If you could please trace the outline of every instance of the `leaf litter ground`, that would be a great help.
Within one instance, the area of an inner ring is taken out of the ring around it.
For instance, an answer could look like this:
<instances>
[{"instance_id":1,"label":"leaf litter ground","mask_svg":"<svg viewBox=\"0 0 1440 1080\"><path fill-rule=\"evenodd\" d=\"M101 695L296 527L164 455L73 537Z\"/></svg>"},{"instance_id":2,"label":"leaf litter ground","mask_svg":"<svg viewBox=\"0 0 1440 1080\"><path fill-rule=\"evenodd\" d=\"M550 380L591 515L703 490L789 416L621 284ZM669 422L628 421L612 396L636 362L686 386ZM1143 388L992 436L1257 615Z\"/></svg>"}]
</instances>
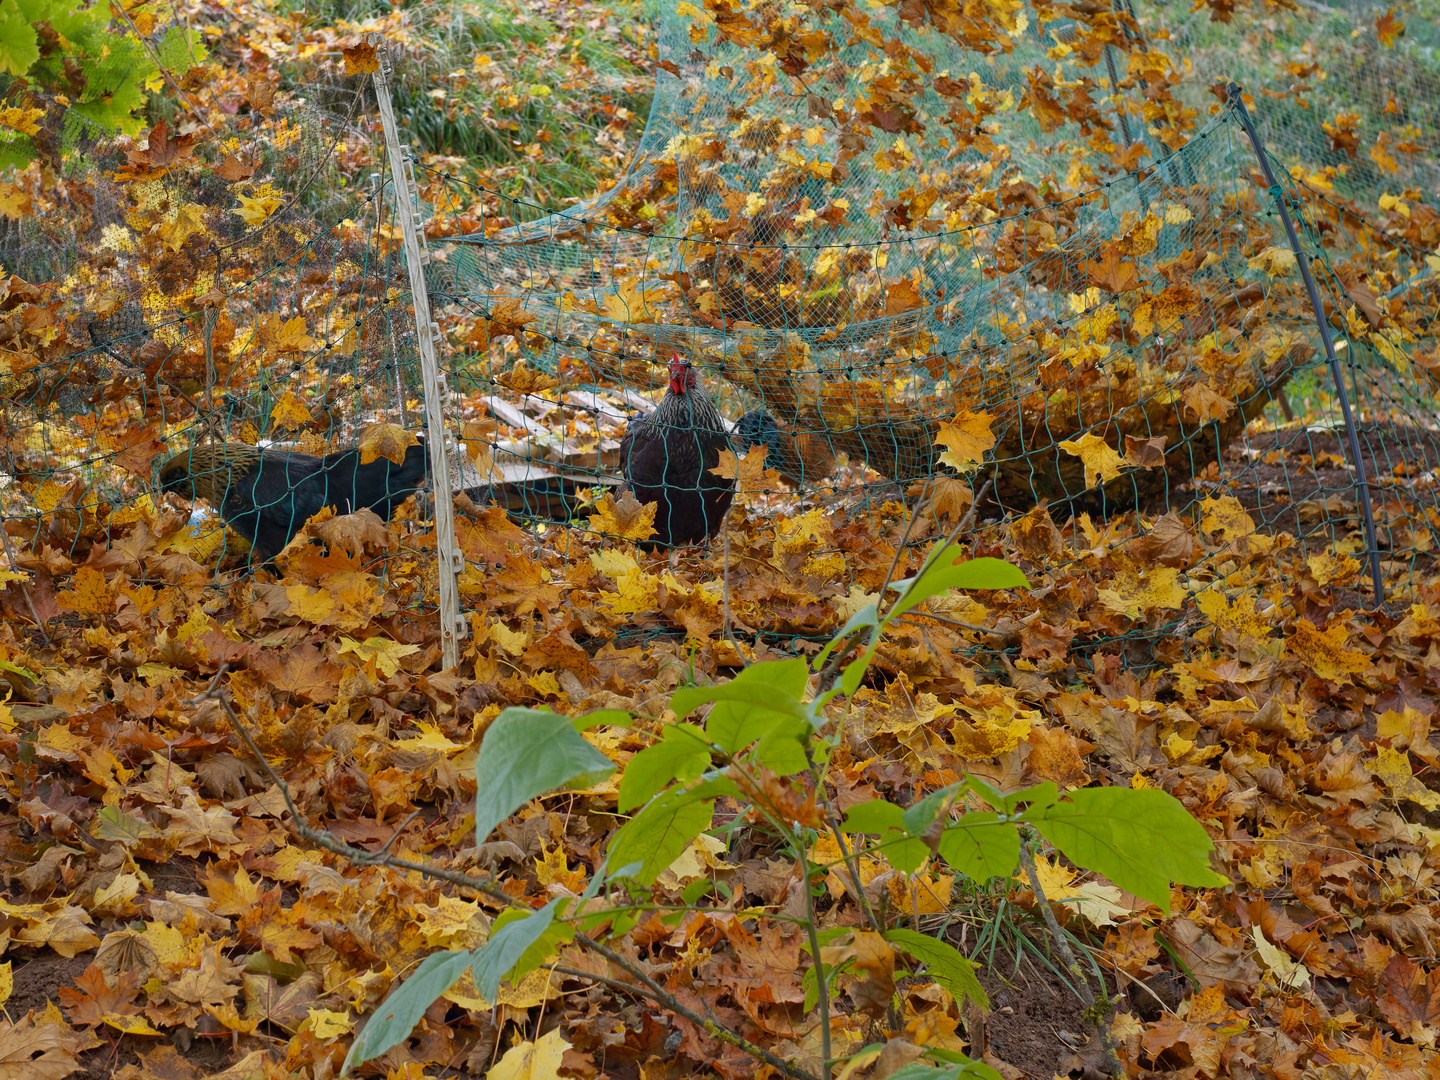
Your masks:
<instances>
[{"instance_id":1,"label":"leaf litter ground","mask_svg":"<svg viewBox=\"0 0 1440 1080\"><path fill-rule=\"evenodd\" d=\"M4 595L0 752L5 758L0 1059L15 1076L332 1075L355 1031L426 954L483 942L498 907L409 872L364 866L296 841L275 788L249 760L214 700L195 703L219 670L241 716L312 822L355 846L494 874L512 896L535 902L585 889L618 822L614 784L537 800L474 846L474 753L503 705L626 709L638 725L593 729L592 742L620 766L659 735L677 687L731 677L742 661L813 652L892 575L903 578L970 509L963 499L891 486L849 464L832 487L873 489L803 497L762 475L731 517L727 543L665 556L566 526L522 527L497 508L472 504L460 523L472 630L459 674L435 674L438 649L422 611L433 590L433 544L415 519L313 524L274 577L245 577L171 505L109 518L72 488L47 492L54 513L24 533ZM1134 1074L1188 1077L1435 1077L1440 1019L1439 779L1430 731L1440 677L1436 566L1419 558L1409 605L1384 615L1364 609L1354 533L1324 547L1294 539L1312 496L1343 499L1349 488L1335 436L1293 425L1262 422L1231 453L1254 470L1232 486L1202 476L1199 512L1157 524L1164 507L1054 521L1042 507L1005 521L982 503L964 537L974 554L1011 558L1040 586L1028 593L960 594L931 603L882 645L873 677L834 716L844 727L831 778L841 808L881 795L905 806L968 771L1007 791L1036 781L1162 788L1179 798L1218 842L1228 890L1176 889L1170 916L1053 858L1041 867L1066 924L1124 993L1113 1031ZM698 844L662 876L654 900L673 907L696 881L720 882L728 892L678 916L659 910L625 935L624 953L680 996L786 1059L814 1059L819 1039L805 1000L793 861L733 803L718 818L737 825L728 845ZM550 1047L567 1077L752 1076L755 1063L682 1020L590 979L540 973L486 1001L464 980L429 1010L410 1040L377 1062L388 1075L485 1073L517 1047ZM902 979L896 1025L914 1043L991 1053L995 1068L1041 1078L1076 1067L1067 1036L1085 1036L1065 986L1032 950L1019 968L972 933L957 940L995 963L985 976L997 1013L967 1017L934 982ZM1014 882L974 887L937 866L875 886L898 917L936 926L1005 922L1043 951L1029 890ZM575 421L574 400L511 369L488 404L470 400L465 417L489 439L518 441ZM336 43L264 10L245 8L247 24L277 57ZM860 980L841 976L838 1027L849 1050L877 1037ZM855 927L861 916L842 879L832 874L820 918L827 927ZM599 502L590 525L624 536L635 523L623 504ZM633 390L584 432L603 454ZM1283 494L1296 516L1265 532L1256 518ZM17 308L41 328L49 298L37 294ZM562 963L601 976L609 969L571 949Z\"/></svg>"}]
</instances>

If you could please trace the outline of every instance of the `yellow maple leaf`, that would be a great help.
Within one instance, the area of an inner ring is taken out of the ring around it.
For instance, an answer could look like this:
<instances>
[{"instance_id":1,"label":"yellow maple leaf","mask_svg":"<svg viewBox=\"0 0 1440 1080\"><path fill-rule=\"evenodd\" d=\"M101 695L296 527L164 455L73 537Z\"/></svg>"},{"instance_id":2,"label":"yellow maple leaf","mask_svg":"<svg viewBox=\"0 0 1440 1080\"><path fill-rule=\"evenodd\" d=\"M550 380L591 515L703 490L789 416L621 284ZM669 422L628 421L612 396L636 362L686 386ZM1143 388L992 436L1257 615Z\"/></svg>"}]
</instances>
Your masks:
<instances>
[{"instance_id":1,"label":"yellow maple leaf","mask_svg":"<svg viewBox=\"0 0 1440 1080\"><path fill-rule=\"evenodd\" d=\"M1406 705L1403 711L1388 710L1377 717L1376 740L1389 739L1395 749L1413 748L1418 756L1431 761L1437 753L1428 743L1430 716Z\"/></svg>"},{"instance_id":2,"label":"yellow maple leaf","mask_svg":"<svg viewBox=\"0 0 1440 1080\"><path fill-rule=\"evenodd\" d=\"M634 541L643 541L657 533L654 522L659 503L641 504L628 489L623 491L618 501L611 493L604 494L596 504L596 512L588 518L589 528L595 532Z\"/></svg>"},{"instance_id":3,"label":"yellow maple leaf","mask_svg":"<svg viewBox=\"0 0 1440 1080\"><path fill-rule=\"evenodd\" d=\"M323 1041L346 1034L353 1030L355 1020L345 1013L319 1008L311 1008L307 1013L308 1029L315 1038Z\"/></svg>"},{"instance_id":4,"label":"yellow maple leaf","mask_svg":"<svg viewBox=\"0 0 1440 1080\"><path fill-rule=\"evenodd\" d=\"M1197 382L1190 385L1183 393L1182 399L1197 421L1203 424L1222 419L1235 409L1234 403L1221 395L1206 383Z\"/></svg>"},{"instance_id":5,"label":"yellow maple leaf","mask_svg":"<svg viewBox=\"0 0 1440 1080\"><path fill-rule=\"evenodd\" d=\"M309 424L312 414L293 392L285 391L270 412L270 427L277 430L294 430Z\"/></svg>"},{"instance_id":6,"label":"yellow maple leaf","mask_svg":"<svg viewBox=\"0 0 1440 1080\"><path fill-rule=\"evenodd\" d=\"M1333 583L1343 585L1348 584L1362 568L1362 563L1348 555L1332 552L1327 552L1310 556L1307 560L1307 568L1321 586Z\"/></svg>"},{"instance_id":7,"label":"yellow maple leaf","mask_svg":"<svg viewBox=\"0 0 1440 1080\"><path fill-rule=\"evenodd\" d=\"M47 514L56 509L67 494L68 488L48 479L36 488L31 498L32 504L39 513Z\"/></svg>"},{"instance_id":8,"label":"yellow maple leaf","mask_svg":"<svg viewBox=\"0 0 1440 1080\"><path fill-rule=\"evenodd\" d=\"M1414 778L1407 753L1391 748L1377 748L1377 759L1369 765L1374 776L1383 781L1397 799L1408 799L1431 811L1440 809L1440 795L1431 790Z\"/></svg>"},{"instance_id":9,"label":"yellow maple leaf","mask_svg":"<svg viewBox=\"0 0 1440 1080\"><path fill-rule=\"evenodd\" d=\"M1400 171L1400 164L1398 160L1389 150L1389 145L1394 141L1388 132L1381 131L1377 136L1376 144L1368 150L1367 155L1383 173L1392 176L1397 175Z\"/></svg>"},{"instance_id":10,"label":"yellow maple leaf","mask_svg":"<svg viewBox=\"0 0 1440 1080\"><path fill-rule=\"evenodd\" d=\"M540 886L547 887L557 884L577 894L584 891L586 876L582 869L572 870L568 867L564 844L557 844L552 848L542 844L540 857L535 858L536 876Z\"/></svg>"},{"instance_id":11,"label":"yellow maple leaf","mask_svg":"<svg viewBox=\"0 0 1440 1080\"><path fill-rule=\"evenodd\" d=\"M1015 749L1030 732L1040 714L1034 710L1014 709L1007 705L994 705L983 707L965 707L969 720L957 719L951 729L956 751L963 759L971 761L985 760Z\"/></svg>"},{"instance_id":12,"label":"yellow maple leaf","mask_svg":"<svg viewBox=\"0 0 1440 1080\"><path fill-rule=\"evenodd\" d=\"M88 749L88 739L73 732L66 725L52 724L39 731L36 741L36 746L41 749L61 756L80 755Z\"/></svg>"},{"instance_id":13,"label":"yellow maple leaf","mask_svg":"<svg viewBox=\"0 0 1440 1080\"><path fill-rule=\"evenodd\" d=\"M370 74L378 70L379 64L374 45L362 42L351 46L342 48L342 55L344 59L344 71L347 76L359 74Z\"/></svg>"},{"instance_id":14,"label":"yellow maple leaf","mask_svg":"<svg viewBox=\"0 0 1440 1080\"><path fill-rule=\"evenodd\" d=\"M278 209L283 205L282 200L270 194L263 194L252 197L239 196L241 206L231 212L242 219L245 223L253 227L261 225Z\"/></svg>"},{"instance_id":15,"label":"yellow maple leaf","mask_svg":"<svg viewBox=\"0 0 1440 1080\"><path fill-rule=\"evenodd\" d=\"M71 588L58 593L54 599L57 606L83 614L105 615L114 612L115 600L105 575L94 567L82 566L74 575Z\"/></svg>"},{"instance_id":16,"label":"yellow maple leaf","mask_svg":"<svg viewBox=\"0 0 1440 1080\"><path fill-rule=\"evenodd\" d=\"M307 334L307 326L303 316L295 316L287 321L277 314L270 314L256 322L255 334L266 347L281 352L305 351L316 346L316 341Z\"/></svg>"},{"instance_id":17,"label":"yellow maple leaf","mask_svg":"<svg viewBox=\"0 0 1440 1080\"><path fill-rule=\"evenodd\" d=\"M590 555L592 564L597 572L613 580L617 591L601 591L598 598L610 610L618 614L624 614L650 611L655 608L660 580L657 576L642 571L633 555L609 547Z\"/></svg>"},{"instance_id":18,"label":"yellow maple leaf","mask_svg":"<svg viewBox=\"0 0 1440 1080\"><path fill-rule=\"evenodd\" d=\"M1290 248L1270 245L1248 260L1249 269L1262 270L1272 279L1289 274L1297 266L1295 254Z\"/></svg>"},{"instance_id":19,"label":"yellow maple leaf","mask_svg":"<svg viewBox=\"0 0 1440 1080\"><path fill-rule=\"evenodd\" d=\"M1181 609L1188 594L1186 590L1178 581L1180 572L1177 568L1160 566L1150 567L1127 565L1117 572L1107 588L1098 590L1097 596L1107 608L1132 618L1139 618L1144 612L1158 608L1167 609Z\"/></svg>"},{"instance_id":20,"label":"yellow maple leaf","mask_svg":"<svg viewBox=\"0 0 1440 1080\"><path fill-rule=\"evenodd\" d=\"M519 359L511 369L496 377L496 382L517 394L539 394L561 385L561 380L546 372L529 368L523 359Z\"/></svg>"},{"instance_id":21,"label":"yellow maple leaf","mask_svg":"<svg viewBox=\"0 0 1440 1080\"><path fill-rule=\"evenodd\" d=\"M918 874L908 877L897 875L887 883L893 910L924 914L935 914L949 910L954 883L954 875L936 875L933 880L926 874Z\"/></svg>"},{"instance_id":22,"label":"yellow maple leaf","mask_svg":"<svg viewBox=\"0 0 1440 1080\"><path fill-rule=\"evenodd\" d=\"M286 595L289 602L287 613L314 625L321 625L331 621L337 610L336 600L329 590L322 588L312 591L310 587L303 585L294 585L286 587Z\"/></svg>"},{"instance_id":23,"label":"yellow maple leaf","mask_svg":"<svg viewBox=\"0 0 1440 1080\"><path fill-rule=\"evenodd\" d=\"M360 642L348 637L341 637L340 642L339 654L352 654L361 659L362 663L368 664L373 661L376 670L386 678L393 676L399 669L403 658L420 651L420 646L411 644L404 644L385 638L374 636Z\"/></svg>"},{"instance_id":24,"label":"yellow maple leaf","mask_svg":"<svg viewBox=\"0 0 1440 1080\"><path fill-rule=\"evenodd\" d=\"M361 434L358 441L361 464L368 464L382 457L396 464L403 464L408 447L419 445L419 440L416 434L392 423L379 423L368 426Z\"/></svg>"},{"instance_id":25,"label":"yellow maple leaf","mask_svg":"<svg viewBox=\"0 0 1440 1080\"><path fill-rule=\"evenodd\" d=\"M1036 875L1048 902L1061 905L1082 916L1098 927L1115 924L1115 915L1129 915L1131 910L1120 903L1122 894L1119 888L1093 881L1075 885L1076 871L1041 856L1036 859Z\"/></svg>"},{"instance_id":26,"label":"yellow maple leaf","mask_svg":"<svg viewBox=\"0 0 1440 1080\"><path fill-rule=\"evenodd\" d=\"M1265 966L1274 976L1281 987L1299 989L1308 985L1309 972L1305 965L1297 961L1287 952L1271 943L1265 936L1260 925L1257 923L1252 925L1251 932L1257 955Z\"/></svg>"},{"instance_id":27,"label":"yellow maple leaf","mask_svg":"<svg viewBox=\"0 0 1440 1080\"><path fill-rule=\"evenodd\" d=\"M688 18L703 24L709 24L715 21L714 16L687 0L682 0L676 5L675 13L681 17Z\"/></svg>"},{"instance_id":28,"label":"yellow maple leaf","mask_svg":"<svg viewBox=\"0 0 1440 1080\"><path fill-rule=\"evenodd\" d=\"M1368 670L1372 664L1371 657L1362 652L1345 649L1348 629L1344 622L1338 622L1323 632L1308 620L1302 618L1296 623L1295 632L1287 641L1287 652L1311 672L1323 679L1336 683L1351 682L1350 675Z\"/></svg>"},{"instance_id":29,"label":"yellow maple leaf","mask_svg":"<svg viewBox=\"0 0 1440 1080\"><path fill-rule=\"evenodd\" d=\"M185 527L168 539L166 550L189 555L199 563L208 564L221 550L242 554L250 550L250 545L239 535L228 530L220 518L211 518L199 523Z\"/></svg>"},{"instance_id":30,"label":"yellow maple leaf","mask_svg":"<svg viewBox=\"0 0 1440 1080\"><path fill-rule=\"evenodd\" d=\"M33 212L33 204L29 193L17 186L7 181L0 181L0 212L7 218L13 220L19 220Z\"/></svg>"},{"instance_id":31,"label":"yellow maple leaf","mask_svg":"<svg viewBox=\"0 0 1440 1080\"><path fill-rule=\"evenodd\" d=\"M177 252L184 246L189 237L205 231L204 208L195 203L186 203L179 208L172 219L158 227L157 231L162 240L170 250Z\"/></svg>"},{"instance_id":32,"label":"yellow maple leaf","mask_svg":"<svg viewBox=\"0 0 1440 1080\"><path fill-rule=\"evenodd\" d=\"M975 413L967 410L959 410L950 421L940 423L934 442L947 448L940 456L940 462L962 472L970 471L982 460L985 453L994 447L996 440L991 430L992 416L984 412Z\"/></svg>"},{"instance_id":33,"label":"yellow maple leaf","mask_svg":"<svg viewBox=\"0 0 1440 1080\"><path fill-rule=\"evenodd\" d=\"M1084 466L1085 484L1087 489L1096 486L1097 480L1107 482L1117 477L1128 464L1124 458L1102 438L1092 433L1087 433L1076 440L1066 440L1059 443L1059 447L1068 453L1081 459Z\"/></svg>"},{"instance_id":34,"label":"yellow maple leaf","mask_svg":"<svg viewBox=\"0 0 1440 1080\"><path fill-rule=\"evenodd\" d=\"M764 467L769 447L762 443L757 443L741 458L728 449L720 451L718 465L709 471L720 477L736 480L736 491L741 494L758 491L774 490L780 486L779 472Z\"/></svg>"},{"instance_id":35,"label":"yellow maple leaf","mask_svg":"<svg viewBox=\"0 0 1440 1080\"><path fill-rule=\"evenodd\" d=\"M46 110L42 108L30 108L8 107L0 110L0 125L27 135L35 135L39 133L39 121L44 117Z\"/></svg>"},{"instance_id":36,"label":"yellow maple leaf","mask_svg":"<svg viewBox=\"0 0 1440 1080\"><path fill-rule=\"evenodd\" d=\"M1255 523L1243 506L1235 497L1227 495L1208 499L1201 505L1201 524L1205 533L1219 533L1222 541L1228 542L1251 535L1256 529Z\"/></svg>"},{"instance_id":37,"label":"yellow maple leaf","mask_svg":"<svg viewBox=\"0 0 1440 1080\"><path fill-rule=\"evenodd\" d=\"M1196 743L1192 740L1186 739L1176 731L1172 731L1161 746L1161 750L1170 761L1179 762L1194 750Z\"/></svg>"},{"instance_id":38,"label":"yellow maple leaf","mask_svg":"<svg viewBox=\"0 0 1440 1080\"><path fill-rule=\"evenodd\" d=\"M616 322L625 323L657 323L661 319L649 308L643 287L637 287L637 283L631 279L623 278L616 284L615 292L607 292L602 299L605 315Z\"/></svg>"},{"instance_id":39,"label":"yellow maple leaf","mask_svg":"<svg viewBox=\"0 0 1440 1080\"><path fill-rule=\"evenodd\" d=\"M1272 627L1272 615L1256 611L1255 597L1248 593L1238 595L1232 603L1217 589L1208 589L1197 596L1197 607L1215 626L1223 630L1233 630L1239 633L1243 639L1262 641L1269 638Z\"/></svg>"}]
</instances>

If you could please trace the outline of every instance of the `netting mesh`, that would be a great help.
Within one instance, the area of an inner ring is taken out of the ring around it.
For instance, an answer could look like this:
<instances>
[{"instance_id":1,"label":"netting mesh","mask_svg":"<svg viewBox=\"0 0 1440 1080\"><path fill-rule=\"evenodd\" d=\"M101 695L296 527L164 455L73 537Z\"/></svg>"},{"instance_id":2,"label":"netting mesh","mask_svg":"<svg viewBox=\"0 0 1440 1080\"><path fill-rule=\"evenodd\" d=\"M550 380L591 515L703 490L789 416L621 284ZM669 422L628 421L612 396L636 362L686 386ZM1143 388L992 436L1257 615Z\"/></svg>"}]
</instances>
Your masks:
<instances>
[{"instance_id":1,"label":"netting mesh","mask_svg":"<svg viewBox=\"0 0 1440 1080\"><path fill-rule=\"evenodd\" d=\"M868 25L838 33L823 11L780 20L786 42L756 56L748 21L713 4L698 18L660 14L658 94L639 154L616 187L561 214L435 176L434 206L468 206L479 228L451 239L435 292L479 317L468 343L488 349L503 335L530 366L558 375L562 391L618 386L645 391L662 384L653 363L675 348L702 365L732 419L759 406L792 431L900 483L956 484L935 437L959 415L989 413L997 445L967 487L989 482L985 520L1065 522L1072 514L1136 510L1137 544L1165 514L1211 522L1222 540L1235 528L1298 538L1296 555L1360 549L1358 489L1314 316L1275 210L1275 195L1289 199L1323 287L1357 414L1392 584L1401 587L1435 539L1433 386L1410 360L1433 350L1434 236L1405 237L1387 225L1376 171L1350 177L1371 205L1345 203L1322 110L1311 110L1308 129L1277 138L1277 167L1291 186L1269 192L1232 108L1217 104L1203 129L1184 129L1203 110L1214 71L1294 78L1283 52L1268 72L1222 65L1217 45L1202 78L1177 76L1197 29L1175 35L1174 62L1139 48L1140 27L1114 11L1083 24L1017 6L983 15L1001 46L977 56L960 24L915 20L905 6L870 11ZM617 429L597 421L580 438L505 443L510 480L541 479L516 508L550 509L556 486L612 479ZM864 482L863 469L832 473L823 454L803 486L834 497ZM521 434L529 423L508 401L534 381L503 377L488 410ZM1323 83L1335 108L1378 85L1366 76ZM1275 48L1270 16L1238 28L1252 49ZM1124 78L1110 102L1096 87L1119 57ZM814 72L787 69L809 41L823 61ZM1152 105L1156 81L1181 87L1180 104ZM1283 32L1303 41L1304 15L1279 12ZM1418 62L1395 59L1420 88L1430 76ZM1069 58L1063 89L1044 65ZM869 137L857 138L846 116L866 115ZM1269 91L1254 96L1268 138ZM460 354L456 373L475 372L477 357ZM1051 562L1068 560L1058 544L1038 550ZM1192 591L1214 586L1204 571L1189 581ZM1415 176L1430 166L1423 153L1411 153ZM1089 538L1071 529L1072 559ZM1375 52L1374 33L1349 55Z\"/></svg>"},{"instance_id":2,"label":"netting mesh","mask_svg":"<svg viewBox=\"0 0 1440 1080\"><path fill-rule=\"evenodd\" d=\"M1390 600L1400 602L1431 567L1437 532L1437 248L1435 63L1369 8L1239 11L1228 24L1147 4L1106 9L1012 3L747 8L719 1L655 9L657 93L632 165L601 192L559 211L465 181L442 162L414 163L434 258L426 273L447 338L442 359L456 396L447 420L477 453L455 483L477 503L494 499L565 557L593 551L613 521L595 506L616 483L619 442L632 415L652 410L673 350L693 360L729 422L736 451L773 429L769 473L744 514L821 512L850 531L815 534L792 573L840 593L877 588L890 556L859 539L887 503L909 500L931 524L905 533L912 545L970 521L976 549L1016 558L1050 588L1042 627L1094 606L1085 645L1139 640L1152 657L1183 648L1197 608L1214 624L1254 609L1247 566L1260 557L1351 578L1365 552L1356 469L1315 317L1275 207L1286 199L1318 281L1354 415ZM390 189L364 80L320 56L299 95L218 72L148 148L57 112L63 198L8 226L0 256L15 272L6 306L52 304L55 326L9 326L42 359L5 376L6 514L33 522L13 538L77 556L158 508L147 490L154 452L230 440L323 453L350 447L376 421L420 428L415 326ZM1281 183L1269 188L1232 103L1211 92L1228 77L1243 82ZM234 539L216 526L181 545L175 573L219 574ZM756 633L818 637L835 628L757 604L748 617ZM433 596L434 564L420 559L412 595ZM466 594L478 609L491 594L472 576ZM1381 599L1362 581L1356 603Z\"/></svg>"},{"instance_id":3,"label":"netting mesh","mask_svg":"<svg viewBox=\"0 0 1440 1080\"><path fill-rule=\"evenodd\" d=\"M46 555L52 571L120 542L142 521L150 539L129 554L172 552L167 575L194 583L247 559L246 544L220 521L220 500L190 516L159 496L152 473L168 456L211 444L240 444L319 455L354 448L359 432L381 421L419 430L416 329L393 210L367 128L375 107L367 74L344 75L339 56L317 58L302 93L280 90L277 80L237 77L197 53L175 67L183 113L152 125L148 140L101 128L82 112L50 106L47 122L62 134L52 161L59 183L46 189L35 165L19 179L32 185L35 212L8 224L0 257L12 272L4 307L17 313L6 327L17 357L4 381L4 507L11 539ZM156 25L151 36L163 41L170 29Z\"/></svg>"}]
</instances>

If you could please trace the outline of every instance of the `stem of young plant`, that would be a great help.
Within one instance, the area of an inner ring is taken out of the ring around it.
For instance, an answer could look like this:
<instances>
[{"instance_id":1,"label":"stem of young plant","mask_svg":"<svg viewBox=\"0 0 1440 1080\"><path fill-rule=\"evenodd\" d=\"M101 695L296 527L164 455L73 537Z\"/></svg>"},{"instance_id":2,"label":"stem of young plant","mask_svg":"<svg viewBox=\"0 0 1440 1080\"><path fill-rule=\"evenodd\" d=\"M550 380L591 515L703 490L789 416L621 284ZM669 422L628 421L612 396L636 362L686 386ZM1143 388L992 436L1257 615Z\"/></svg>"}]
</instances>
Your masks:
<instances>
[{"instance_id":1,"label":"stem of young plant","mask_svg":"<svg viewBox=\"0 0 1440 1080\"><path fill-rule=\"evenodd\" d=\"M811 884L811 866L808 855L802 845L800 849L803 872L802 886L806 905L806 929L816 974L817 988L817 998L821 1027L821 1053L824 1071L828 1076L831 1060L831 1038L828 984L821 956Z\"/></svg>"},{"instance_id":2,"label":"stem of young plant","mask_svg":"<svg viewBox=\"0 0 1440 1080\"><path fill-rule=\"evenodd\" d=\"M853 647L850 641L862 632L858 630L848 635L844 641L837 642L834 650L824 668L820 671L817 683L817 692L824 695L831 689L838 674ZM951 544L960 533L967 529L974 519L976 509L993 483L993 477L986 480L973 500L970 509L944 541L933 549L932 555L938 554ZM877 613L885 601L885 594L911 531L918 509L918 499L916 511L912 511L905 531L878 595ZM890 606L892 608L904 598L903 591ZM928 560L922 566L916 578L924 574ZM921 494L922 500L929 483ZM993 633L987 628L974 627Z\"/></svg>"},{"instance_id":3,"label":"stem of young plant","mask_svg":"<svg viewBox=\"0 0 1440 1080\"><path fill-rule=\"evenodd\" d=\"M375 865L408 870L480 893L506 905L529 911L529 906L510 896L489 880L393 856L386 851L372 852L339 841L326 831L306 825L293 800L286 782L280 778L258 747L218 683L229 667L223 662L204 693L188 700L187 704L198 704L206 700L217 700L224 710L231 726L280 792L290 815L290 828L300 837L357 865ZM691 1021L715 1039L729 1044L777 1069L794 1080L821 1080L815 1076L786 1062L713 1020L702 1016L679 1001L623 955L578 931L573 940L583 948L593 951L634 978L639 986L585 972L574 973L606 984L622 986ZM828 1023L824 1054L828 1060ZM816 948L812 930L812 949ZM809 922L813 929L813 911Z\"/></svg>"},{"instance_id":4,"label":"stem of young plant","mask_svg":"<svg viewBox=\"0 0 1440 1080\"><path fill-rule=\"evenodd\" d=\"M729 572L730 556L730 534L728 526L730 514L734 505L727 509L721 524L721 529L723 536L723 634L730 642L740 659L742 667L748 667L750 662L746 658L735 637L731 617Z\"/></svg>"},{"instance_id":5,"label":"stem of young plant","mask_svg":"<svg viewBox=\"0 0 1440 1080\"><path fill-rule=\"evenodd\" d=\"M1073 975L1088 1017L1096 1032L1105 1053L1107 1066L1112 1077L1125 1077L1125 1071L1116 1051L1106 1018L1096 1010L1097 1000L1091 990L1085 973L1060 927L1042 887L1027 830L1022 829L1019 849L1021 862L1054 946L1062 962ZM1108 1013L1110 1005L1107 994L1106 1003Z\"/></svg>"},{"instance_id":6,"label":"stem of young plant","mask_svg":"<svg viewBox=\"0 0 1440 1080\"><path fill-rule=\"evenodd\" d=\"M817 797L825 813L827 823L840 849L850 876L857 901L875 933L882 934L883 930L864 893L859 874L857 853L847 841L839 826L839 821L825 786L823 776L815 760L812 747L808 742L805 747L805 753Z\"/></svg>"},{"instance_id":7,"label":"stem of young plant","mask_svg":"<svg viewBox=\"0 0 1440 1080\"><path fill-rule=\"evenodd\" d=\"M823 775L815 759L811 743L807 741L804 748L807 762L817 798L825 814L826 821L839 847L851 879L851 883L856 900L875 934L883 936L883 930L864 892L859 874L858 857L853 847L848 842L839 826L839 821L826 788ZM892 1031L899 1029L899 1016L892 1001L887 1010L887 1020Z\"/></svg>"}]
</instances>

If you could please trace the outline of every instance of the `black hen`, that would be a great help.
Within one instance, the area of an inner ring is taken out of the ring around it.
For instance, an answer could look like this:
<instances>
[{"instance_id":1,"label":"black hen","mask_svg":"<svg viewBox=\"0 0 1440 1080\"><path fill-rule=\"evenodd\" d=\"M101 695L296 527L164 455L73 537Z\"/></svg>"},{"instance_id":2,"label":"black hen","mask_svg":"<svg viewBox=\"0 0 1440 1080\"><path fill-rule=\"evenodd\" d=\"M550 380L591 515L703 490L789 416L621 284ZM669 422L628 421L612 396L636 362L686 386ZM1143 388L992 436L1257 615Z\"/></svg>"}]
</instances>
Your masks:
<instances>
[{"instance_id":1,"label":"black hen","mask_svg":"<svg viewBox=\"0 0 1440 1080\"><path fill-rule=\"evenodd\" d=\"M703 542L716 533L733 499L734 481L710 472L718 465L720 451L730 449L726 427L710 397L701 386L691 363L677 356L669 362L670 388L654 413L632 422L620 448L620 470L636 499L643 504L658 504L654 522L657 534L641 546L671 546Z\"/></svg>"},{"instance_id":2,"label":"black hen","mask_svg":"<svg viewBox=\"0 0 1440 1080\"><path fill-rule=\"evenodd\" d=\"M218 510L226 524L249 541L255 561L270 562L289 542L306 520L327 506L340 515L368 508L387 521L397 507L423 485L429 473L428 449L423 443L408 447L402 464L383 458L361 464L359 450L340 451L321 458L297 452L265 449L241 443L204 444L170 458L159 470L160 488L190 501L202 497Z\"/></svg>"}]
</instances>

